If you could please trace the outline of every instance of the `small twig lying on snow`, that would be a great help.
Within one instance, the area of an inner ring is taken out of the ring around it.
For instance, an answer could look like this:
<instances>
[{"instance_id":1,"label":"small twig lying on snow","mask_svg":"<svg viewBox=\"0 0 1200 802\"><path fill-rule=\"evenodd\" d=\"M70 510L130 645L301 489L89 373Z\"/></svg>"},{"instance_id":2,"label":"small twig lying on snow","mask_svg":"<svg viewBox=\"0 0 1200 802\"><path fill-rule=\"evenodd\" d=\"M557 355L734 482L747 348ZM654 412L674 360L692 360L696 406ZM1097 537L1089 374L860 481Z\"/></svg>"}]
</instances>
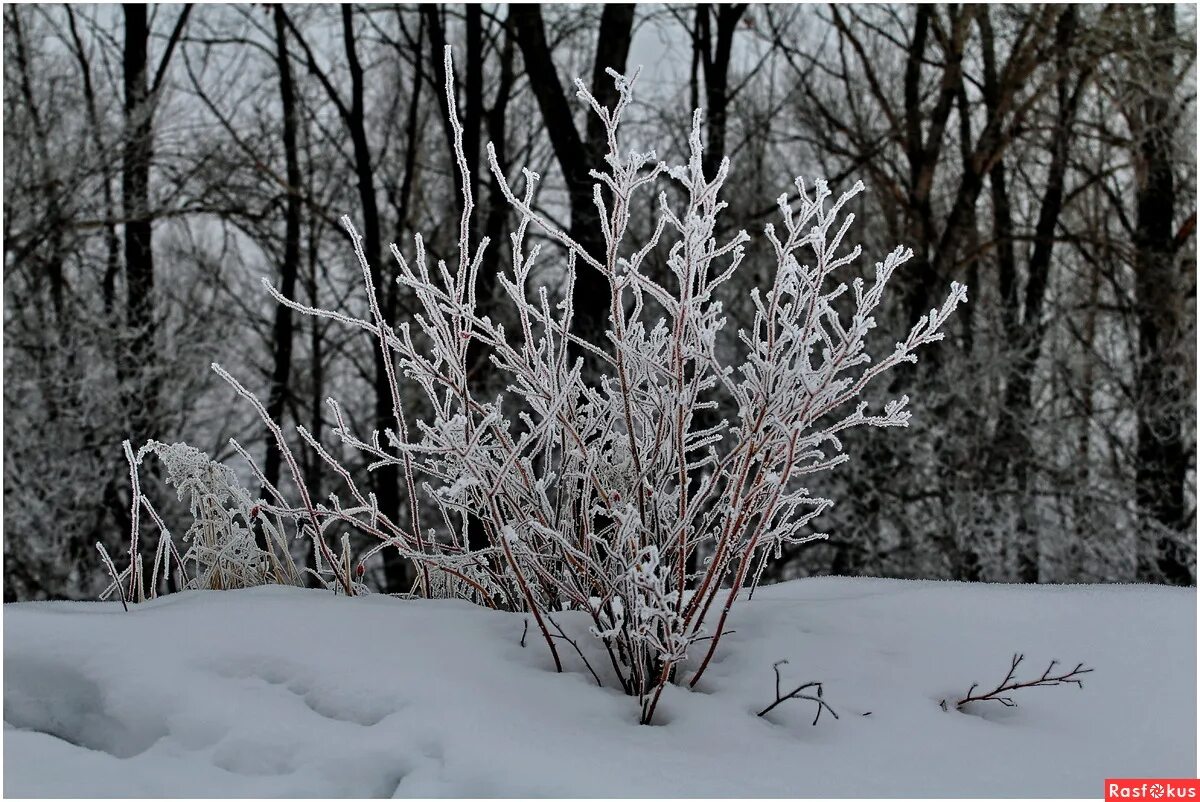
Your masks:
<instances>
[{"instance_id":1,"label":"small twig lying on snow","mask_svg":"<svg viewBox=\"0 0 1200 802\"><path fill-rule=\"evenodd\" d=\"M520 641L520 646L525 649L526 645L525 642L528 631L529 622L527 617L524 622L522 637Z\"/></svg>"},{"instance_id":2,"label":"small twig lying on snow","mask_svg":"<svg viewBox=\"0 0 1200 802\"><path fill-rule=\"evenodd\" d=\"M1058 661L1053 659L1041 676L1034 680L1026 682L1014 681L1017 668L1024 659L1024 654L1014 654L1010 668L1006 676L996 688L986 693L977 696L973 694L979 683L973 684L963 699L955 703L955 708L960 709L969 702L996 701L1007 707L1015 707L1017 703L1009 696L1003 695L1013 691L1024 688L1073 684L1083 688L1080 675L1092 672L1092 668L1084 668L1082 662L1070 671L1056 676L1050 675ZM944 709L949 709L944 699L941 704Z\"/></svg>"},{"instance_id":3,"label":"small twig lying on snow","mask_svg":"<svg viewBox=\"0 0 1200 802\"><path fill-rule=\"evenodd\" d=\"M823 687L821 682L809 682L801 685L786 695L781 695L779 665L788 664L788 660L780 660L773 665L776 678L775 686L776 700L756 715L762 717L783 702L789 699L800 699L812 701L818 705L816 715L812 723L815 726L820 716L822 709L828 709L830 713L836 720L840 717L823 699ZM814 696L802 693L805 689L816 687L816 695Z\"/></svg>"}]
</instances>

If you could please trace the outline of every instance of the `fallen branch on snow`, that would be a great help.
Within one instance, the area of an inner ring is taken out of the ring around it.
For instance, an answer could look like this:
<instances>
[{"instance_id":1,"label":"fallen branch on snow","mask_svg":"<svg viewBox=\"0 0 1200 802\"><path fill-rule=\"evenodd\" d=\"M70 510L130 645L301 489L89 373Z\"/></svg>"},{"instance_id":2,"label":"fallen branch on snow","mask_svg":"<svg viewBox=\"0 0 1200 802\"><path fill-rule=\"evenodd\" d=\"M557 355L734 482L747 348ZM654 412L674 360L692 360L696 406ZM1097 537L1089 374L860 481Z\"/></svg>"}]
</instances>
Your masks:
<instances>
[{"instance_id":1,"label":"fallen branch on snow","mask_svg":"<svg viewBox=\"0 0 1200 802\"><path fill-rule=\"evenodd\" d=\"M818 705L816 715L812 723L815 726L820 716L822 709L828 709L830 713L836 720L840 717L823 699L823 687L821 682L806 682L784 696L781 692L779 665L788 664L788 660L780 660L773 665L776 678L775 686L776 698L774 702L756 714L762 717L783 702L789 699L799 699L811 701ZM816 687L816 696L802 693L807 689Z\"/></svg>"},{"instance_id":2,"label":"fallen branch on snow","mask_svg":"<svg viewBox=\"0 0 1200 802\"><path fill-rule=\"evenodd\" d=\"M1056 676L1050 675L1058 661L1053 659L1039 678L1026 682L1015 681L1015 674L1018 666L1024 659L1024 654L1014 654L1010 668L1004 679L991 691L978 695L973 695L978 683L973 684L964 697L954 704L957 710L971 702L994 701L1008 707L1015 707L1017 703L1009 696L1005 695L1013 691L1025 688L1075 684L1082 689L1082 682L1079 678L1082 674L1091 673L1094 669L1084 667L1082 662L1070 671ZM949 709L946 700L942 700L941 705L944 710Z\"/></svg>"}]
</instances>

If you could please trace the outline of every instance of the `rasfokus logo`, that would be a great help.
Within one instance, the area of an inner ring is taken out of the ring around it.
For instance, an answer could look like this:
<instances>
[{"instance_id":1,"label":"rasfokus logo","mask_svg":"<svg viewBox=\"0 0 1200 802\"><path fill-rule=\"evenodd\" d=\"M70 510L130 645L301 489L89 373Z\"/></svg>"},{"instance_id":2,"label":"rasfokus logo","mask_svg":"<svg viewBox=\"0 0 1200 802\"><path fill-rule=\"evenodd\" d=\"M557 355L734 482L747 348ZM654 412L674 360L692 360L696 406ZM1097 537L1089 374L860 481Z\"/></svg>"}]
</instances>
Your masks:
<instances>
[{"instance_id":1,"label":"rasfokus logo","mask_svg":"<svg viewBox=\"0 0 1200 802\"><path fill-rule=\"evenodd\" d=\"M1150 779L1111 778L1105 780L1105 800L1126 800L1130 799L1153 800L1196 799L1200 796L1200 780L1183 778L1177 779L1154 778Z\"/></svg>"}]
</instances>

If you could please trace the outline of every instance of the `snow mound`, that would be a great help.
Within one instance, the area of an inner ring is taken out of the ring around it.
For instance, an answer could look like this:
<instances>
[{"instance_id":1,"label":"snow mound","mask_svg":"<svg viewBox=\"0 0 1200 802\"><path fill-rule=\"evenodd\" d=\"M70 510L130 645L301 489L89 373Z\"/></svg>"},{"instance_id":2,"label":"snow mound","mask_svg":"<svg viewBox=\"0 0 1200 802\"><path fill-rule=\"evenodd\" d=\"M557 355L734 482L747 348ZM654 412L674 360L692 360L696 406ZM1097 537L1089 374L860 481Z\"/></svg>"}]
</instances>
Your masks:
<instances>
[{"instance_id":1,"label":"snow mound","mask_svg":"<svg viewBox=\"0 0 1200 802\"><path fill-rule=\"evenodd\" d=\"M732 630L696 693L669 687L653 727L637 725L637 703L596 682L573 651L563 650L569 671L558 676L532 626L523 649L524 617L455 602L335 597L323 592L280 587L177 594L123 612L119 603L25 602L4 607L4 795L9 796L263 797L514 796L1098 796L1104 778L1196 775L1196 591L1144 586L1012 586L832 578L803 580L766 588L734 608ZM1014 651L1027 655L1023 673L1039 673L1052 658L1093 667L1082 691L1072 687L1017 691L1018 708L976 704L970 712L942 711L939 701L958 698L975 682L990 688L1004 676ZM754 714L774 700L773 664L782 659L783 689L818 679L839 719L824 715L814 727L812 703L788 700L762 719ZM603 658L585 633L585 621L563 619L603 681Z\"/></svg>"}]
</instances>

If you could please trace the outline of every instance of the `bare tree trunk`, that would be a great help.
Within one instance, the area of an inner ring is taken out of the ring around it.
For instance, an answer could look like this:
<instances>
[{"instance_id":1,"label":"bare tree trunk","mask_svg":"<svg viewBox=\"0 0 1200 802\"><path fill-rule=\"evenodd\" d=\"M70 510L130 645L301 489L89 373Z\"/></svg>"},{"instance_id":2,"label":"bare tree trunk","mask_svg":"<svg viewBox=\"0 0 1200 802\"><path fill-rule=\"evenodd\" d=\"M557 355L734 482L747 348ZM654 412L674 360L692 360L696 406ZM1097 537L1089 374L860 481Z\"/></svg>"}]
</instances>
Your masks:
<instances>
[{"instance_id":1,"label":"bare tree trunk","mask_svg":"<svg viewBox=\"0 0 1200 802\"><path fill-rule=\"evenodd\" d=\"M1079 385L1079 430L1076 445L1076 457L1075 472L1077 485L1073 500L1073 510L1076 532L1090 531L1096 519L1089 494L1092 483L1092 427L1095 416L1095 360L1093 353L1096 342L1101 272L1093 267L1089 272L1086 309L1080 345L1084 360ZM1076 577L1084 574L1084 552L1081 541L1077 537L1072 539L1069 549L1070 570Z\"/></svg>"},{"instance_id":2,"label":"bare tree trunk","mask_svg":"<svg viewBox=\"0 0 1200 802\"><path fill-rule=\"evenodd\" d=\"M501 264L501 255L509 209L497 179L492 174L488 186L488 209L484 225L484 234L491 242L482 259L478 276L477 293L478 302L487 307L492 315L496 315L495 296ZM500 54L499 79L495 98L487 117L488 136L494 147L498 164L503 170L507 163L506 140L507 130L506 117L513 86L513 70L514 42L511 25L506 24L503 47ZM468 347L469 380L480 394L486 394L490 365L487 354L477 341L473 340ZM468 522L467 541L470 549L476 551L490 545L481 521L472 517ZM467 123L479 125L469 113Z\"/></svg>"},{"instance_id":3,"label":"bare tree trunk","mask_svg":"<svg viewBox=\"0 0 1200 802\"><path fill-rule=\"evenodd\" d=\"M349 106L345 103L327 74L321 69L311 48L290 19L284 14L284 23L303 50L310 71L320 82L350 135L363 231L363 246L380 308L389 323L394 303L390 274L383 271L381 226L371 152L366 130L364 71L358 55L352 5L342 5L341 9L343 45L349 68L351 91ZM388 360L392 360L392 354L373 342L374 424L378 431L397 428L396 417L400 412L394 408L388 374ZM400 470L396 464L380 466L373 474L373 488L380 513L394 522L399 522L401 505ZM386 591L399 593L411 586L414 573L410 564L393 549L384 549L383 554ZM416 514L415 499L409 498L410 521Z\"/></svg>"},{"instance_id":4,"label":"bare tree trunk","mask_svg":"<svg viewBox=\"0 0 1200 802\"><path fill-rule=\"evenodd\" d=\"M503 49L500 55L500 74L495 98L487 118L488 136L494 147L498 164L503 171L507 165L507 108L512 95L514 77L513 72L514 42L512 26L506 23ZM493 174L489 179L489 205L484 231L491 244L481 263L481 274L489 277L493 283L500 269L502 248L504 244L504 235L509 208L497 180Z\"/></svg>"},{"instance_id":5,"label":"bare tree trunk","mask_svg":"<svg viewBox=\"0 0 1200 802\"><path fill-rule=\"evenodd\" d=\"M285 243L283 260L280 266L280 293L287 298L295 298L297 277L299 272L302 200L300 193L301 177L297 148L297 109L287 41L283 7L277 4L273 10L277 66L279 77L283 124L283 141L286 166L287 196L285 218ZM272 420L281 421L289 392L289 382L292 365L294 326L292 310L284 304L276 304L273 331L274 360L267 410ZM268 443L263 473L270 483L278 486L281 466L281 454L275 443Z\"/></svg>"},{"instance_id":6,"label":"bare tree trunk","mask_svg":"<svg viewBox=\"0 0 1200 802\"><path fill-rule=\"evenodd\" d=\"M49 292L57 334L61 337L65 336L64 300L65 282L63 259L63 242L64 218L59 197L61 186L54 172L47 131L33 93L27 49L19 15L14 8L9 8L9 23L12 33L21 95L31 119L41 186L45 194L46 218L44 225L45 247L40 249L45 255L39 266L49 283ZM71 349L67 348L69 359Z\"/></svg>"},{"instance_id":7,"label":"bare tree trunk","mask_svg":"<svg viewBox=\"0 0 1200 802\"><path fill-rule=\"evenodd\" d=\"M405 144L404 171L398 196L391 199L397 218L396 239L397 243L406 239L410 224L412 195L415 183L417 158L419 152L420 134L420 113L423 85L425 80L424 60L418 56L414 61L414 74L407 112L404 132ZM415 48L419 54L425 35L425 16L421 15L418 20L418 27Z\"/></svg>"},{"instance_id":8,"label":"bare tree trunk","mask_svg":"<svg viewBox=\"0 0 1200 802\"><path fill-rule=\"evenodd\" d=\"M570 236L586 251L603 263L604 242L593 197L593 181L587 171L601 167L606 142L602 122L589 112L585 139L581 137L574 123L571 108L559 79L546 39L540 7L534 4L510 5L510 15L533 91L543 116L555 155L567 185L571 217ZM590 90L602 106L614 106L618 95L613 81L606 73L608 68L624 74L632 32L635 5L614 3L603 6ZM576 332L599 345L604 343L603 334L609 309L610 288L607 279L597 271L581 265L577 270L574 292ZM583 356L587 364L594 364L594 358L581 349L573 348L573 356Z\"/></svg>"},{"instance_id":9,"label":"bare tree trunk","mask_svg":"<svg viewBox=\"0 0 1200 802\"><path fill-rule=\"evenodd\" d=\"M728 81L734 35L738 25L747 8L747 4L722 4L718 5L698 4L696 8L696 39L693 50L693 60L702 63L705 89L707 141L705 145L702 168L705 178L710 180L714 178L726 153L729 96ZM695 411L694 424L698 429L710 428L718 423L719 415L716 409L705 408ZM688 554L685 570L686 576L698 573L700 556L699 549ZM689 485L689 495L694 494L700 485L699 477L702 471L695 471ZM716 16L715 43L711 17Z\"/></svg>"},{"instance_id":10,"label":"bare tree trunk","mask_svg":"<svg viewBox=\"0 0 1200 802\"><path fill-rule=\"evenodd\" d=\"M324 342L322 329L323 319L316 317L308 317L310 350L310 374L311 390L308 402L309 430L317 442L322 442L324 426L325 389ZM308 304L314 308L320 308L320 254L318 230L318 212L313 208L308 218L306 255L307 273L305 278ZM323 460L314 456L309 465L305 478L306 485L312 498L322 498L321 485L323 474ZM315 538L307 538L306 564L315 566L317 559L317 547ZM311 143L306 136L306 155L308 163L312 163ZM317 578L306 574L306 581L310 587L317 587Z\"/></svg>"},{"instance_id":11,"label":"bare tree trunk","mask_svg":"<svg viewBox=\"0 0 1200 802\"><path fill-rule=\"evenodd\" d=\"M117 231L117 223L120 213L113 189L116 172L105 143L104 129L101 123L95 86L92 77L92 66L79 31L74 10L69 4L64 7L67 17L73 52L79 66L86 113L96 159L100 165L104 215L106 219L104 225L105 260L101 283L101 292L104 321L112 330L119 326L116 293L116 281L121 269L121 241ZM124 477L115 469L104 479L101 494L103 501L98 507L91 535L85 542L104 542L110 539L116 527L109 521L126 522L129 508L119 488L123 488ZM96 430L86 432L87 445L94 454L97 464L113 464L115 455L109 441Z\"/></svg>"},{"instance_id":12,"label":"bare tree trunk","mask_svg":"<svg viewBox=\"0 0 1200 802\"><path fill-rule=\"evenodd\" d=\"M120 271L121 244L116 225L118 213L112 190L113 169L106 151L94 84L91 75L91 68L76 21L76 17L71 5L63 6L67 14L68 24L72 39L74 54L80 66L87 117L97 157L100 161L103 175L102 186L106 219L104 227L106 255L105 268L101 284L105 317L115 321L114 315L116 303L115 294L116 278Z\"/></svg>"},{"instance_id":13,"label":"bare tree trunk","mask_svg":"<svg viewBox=\"0 0 1200 802\"><path fill-rule=\"evenodd\" d=\"M172 55L191 11L191 4L183 6L154 74L150 77L148 61L149 27L147 5L127 4L122 6L125 24L123 56L124 112L124 144L122 166L122 201L125 223L126 323L130 342L119 361L118 376L124 387L130 438L135 443L144 442L154 434L151 430L157 415L161 378L158 364L154 307L154 266L152 246L152 211L150 201L150 172L153 155L153 121L156 101Z\"/></svg>"},{"instance_id":14,"label":"bare tree trunk","mask_svg":"<svg viewBox=\"0 0 1200 802\"><path fill-rule=\"evenodd\" d=\"M1069 55L1073 46L1078 15L1075 7L1066 5L1058 20L1055 34L1057 107L1050 135L1050 161L1034 233L1034 246L1028 262L1023 297L1018 294L1012 224L1003 159L998 158L990 173L997 245L998 282L1002 298L1001 316L1007 343L1015 357L1006 380L1005 395L992 453L995 481L1004 485L1012 475L1016 513L1012 542L1018 580L1031 584L1039 580L1039 548L1033 489L1033 478L1036 458L1031 437L1033 422L1033 380L1041 353L1046 327L1043 311L1057 224L1062 210L1067 159L1075 113L1086 70L1071 87ZM986 10L980 14L985 76L984 93L990 119L997 115L1000 92L996 73L992 33Z\"/></svg>"},{"instance_id":15,"label":"bare tree trunk","mask_svg":"<svg viewBox=\"0 0 1200 802\"><path fill-rule=\"evenodd\" d=\"M158 383L154 364L157 354L155 341L156 325L153 303L154 273L149 185L150 166L153 153L152 130L152 105L147 74L148 28L148 6L127 3L123 8L125 27L123 66L125 109L125 127L122 169L122 200L125 223L124 244L126 291L126 324L130 341L127 349L122 349L124 364L120 372L123 386L131 440L137 445L152 436L151 424L156 414Z\"/></svg>"},{"instance_id":16,"label":"bare tree trunk","mask_svg":"<svg viewBox=\"0 0 1200 802\"><path fill-rule=\"evenodd\" d=\"M718 4L715 8L716 22L715 43L711 28L712 5L702 4L696 7L698 34L704 74L708 138L704 156L703 172L706 178L712 179L725 155L728 118L728 74L732 51L733 38L739 23L748 6L744 4Z\"/></svg>"},{"instance_id":17,"label":"bare tree trunk","mask_svg":"<svg viewBox=\"0 0 1200 802\"><path fill-rule=\"evenodd\" d=\"M466 72L464 97L463 144L471 186L471 196L478 199L478 188L480 181L480 146L483 115L483 49L482 6L478 4L468 4L465 9L466 23ZM475 229L475 218L471 221ZM477 233L473 230L473 239Z\"/></svg>"},{"instance_id":18,"label":"bare tree trunk","mask_svg":"<svg viewBox=\"0 0 1200 802\"><path fill-rule=\"evenodd\" d=\"M433 3L428 3L421 6L422 19L429 31L432 74L434 82L434 94L439 106L439 115L448 149L452 153L454 134L449 115L449 107L444 89L447 78L445 73L444 56L446 40L440 12L441 6ZM462 182L458 169L451 169L455 186L455 196L457 208L461 211ZM458 95L458 85L457 76L450 76L456 100Z\"/></svg>"},{"instance_id":19,"label":"bare tree trunk","mask_svg":"<svg viewBox=\"0 0 1200 802\"><path fill-rule=\"evenodd\" d=\"M1191 413L1195 399L1188 399L1182 374L1183 306L1182 274L1176 256L1174 225L1176 194L1172 141L1174 74L1175 9L1169 5L1156 5L1150 13L1153 21L1148 46L1153 49L1152 64L1145 78L1146 95L1138 112L1140 127L1137 149L1138 175L1135 266L1139 344L1136 492L1140 513L1156 526L1139 553L1137 574L1140 581L1160 578L1175 584L1191 584L1194 580L1177 541L1185 536L1185 487L1188 458L1184 442L1184 416Z\"/></svg>"},{"instance_id":20,"label":"bare tree trunk","mask_svg":"<svg viewBox=\"0 0 1200 802\"><path fill-rule=\"evenodd\" d=\"M366 129L364 93L364 73L358 57L353 22L353 6L342 5L343 37L351 80L351 98L346 121L351 137L364 232L363 245L370 267L380 306L386 315L391 309L389 276L384 272L382 264L382 238L373 167ZM379 431L396 428L391 389L386 361L393 357L378 346L374 351L375 424ZM401 507L400 470L396 464L383 465L375 471L374 489L380 513L393 522L399 522ZM383 553L387 592L401 592L411 585L413 575L408 562L392 549L385 549Z\"/></svg>"}]
</instances>

